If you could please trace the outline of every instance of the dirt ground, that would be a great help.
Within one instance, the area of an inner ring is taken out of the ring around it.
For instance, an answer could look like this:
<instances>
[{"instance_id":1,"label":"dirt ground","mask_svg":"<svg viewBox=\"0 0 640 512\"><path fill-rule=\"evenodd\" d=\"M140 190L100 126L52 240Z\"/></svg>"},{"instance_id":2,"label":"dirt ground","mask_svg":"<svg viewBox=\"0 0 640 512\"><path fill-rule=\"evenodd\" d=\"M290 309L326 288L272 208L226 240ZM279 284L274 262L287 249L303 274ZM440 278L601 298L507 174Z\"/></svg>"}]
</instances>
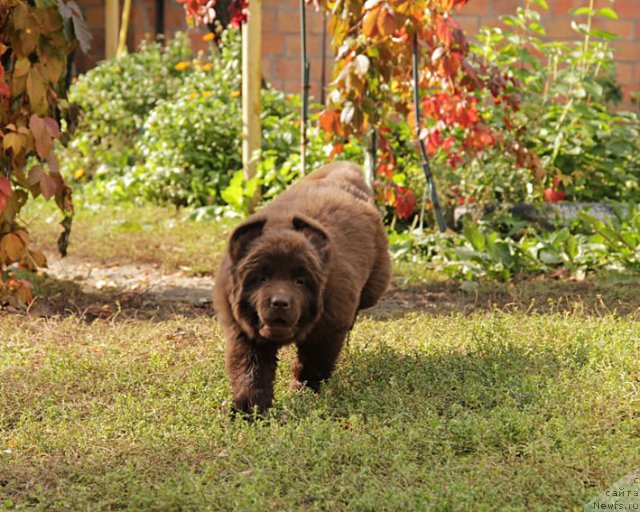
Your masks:
<instances>
[{"instance_id":1,"label":"dirt ground","mask_svg":"<svg viewBox=\"0 0 640 512\"><path fill-rule=\"evenodd\" d=\"M141 318L161 320L178 315L189 317L213 316L211 301L214 279L211 275L192 275L185 271L163 273L158 265L144 263L107 265L75 257L61 258L54 254L48 254L49 266L35 281L36 299L27 311L29 315L40 317L77 315L87 320ZM363 313L377 318L398 318L412 311L428 311L436 315L465 314L496 309L507 311L521 310L528 313L545 312L567 312L586 315L630 315L640 318L640 280L628 278L590 279L581 282L539 276L509 283L482 283L464 286L450 281L440 281L423 284L407 284L402 276L397 276L389 290L377 306Z\"/></svg>"}]
</instances>

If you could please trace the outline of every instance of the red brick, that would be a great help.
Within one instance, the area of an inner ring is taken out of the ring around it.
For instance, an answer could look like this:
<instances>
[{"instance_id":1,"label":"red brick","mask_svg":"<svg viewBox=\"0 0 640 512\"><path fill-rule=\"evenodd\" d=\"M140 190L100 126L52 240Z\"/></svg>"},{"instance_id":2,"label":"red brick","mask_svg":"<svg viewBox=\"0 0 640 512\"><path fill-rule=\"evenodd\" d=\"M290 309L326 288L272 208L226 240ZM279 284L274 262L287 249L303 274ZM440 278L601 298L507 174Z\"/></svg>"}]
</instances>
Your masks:
<instances>
[{"instance_id":1,"label":"red brick","mask_svg":"<svg viewBox=\"0 0 640 512\"><path fill-rule=\"evenodd\" d=\"M617 77L618 81L623 85L630 85L634 83L635 77L634 75L635 71L635 65L630 63L619 63L616 65Z\"/></svg>"},{"instance_id":2,"label":"red brick","mask_svg":"<svg viewBox=\"0 0 640 512\"><path fill-rule=\"evenodd\" d=\"M631 108L631 93L640 93L640 85L627 85L622 87L625 103L621 106L624 108Z\"/></svg>"},{"instance_id":3,"label":"red brick","mask_svg":"<svg viewBox=\"0 0 640 512\"><path fill-rule=\"evenodd\" d=\"M634 37L635 22L621 19L617 20L603 19L596 19L593 23L593 27L611 32L617 35L620 40L632 40Z\"/></svg>"},{"instance_id":4,"label":"red brick","mask_svg":"<svg viewBox=\"0 0 640 512\"><path fill-rule=\"evenodd\" d=\"M640 19L640 5L637 0L622 0L617 2L612 6L619 15L620 19Z\"/></svg>"},{"instance_id":5,"label":"red brick","mask_svg":"<svg viewBox=\"0 0 640 512\"><path fill-rule=\"evenodd\" d=\"M279 11L277 15L277 30L279 33L294 34L299 34L300 30L300 20L299 13L296 11L285 10L287 11Z\"/></svg>"},{"instance_id":6,"label":"red brick","mask_svg":"<svg viewBox=\"0 0 640 512\"><path fill-rule=\"evenodd\" d=\"M485 15L489 14L489 0L471 0L464 6L463 6L460 12L461 15Z\"/></svg>"},{"instance_id":7,"label":"red brick","mask_svg":"<svg viewBox=\"0 0 640 512\"><path fill-rule=\"evenodd\" d=\"M476 16L472 16L456 15L454 18L463 31L467 37L471 38L476 36L479 32L480 22L480 17Z\"/></svg>"},{"instance_id":8,"label":"red brick","mask_svg":"<svg viewBox=\"0 0 640 512\"><path fill-rule=\"evenodd\" d=\"M277 11L273 9L264 9L262 13L262 29L263 33L276 32L276 27Z\"/></svg>"},{"instance_id":9,"label":"red brick","mask_svg":"<svg viewBox=\"0 0 640 512\"><path fill-rule=\"evenodd\" d=\"M553 17L555 18L545 19L542 25L546 30L547 38L551 40L557 39L561 40L574 39L577 34L571 27L571 18L565 17Z\"/></svg>"},{"instance_id":10,"label":"red brick","mask_svg":"<svg viewBox=\"0 0 640 512\"><path fill-rule=\"evenodd\" d=\"M519 7L521 3L520 1L508 0L493 0L493 15L515 15L517 11L517 7Z\"/></svg>"},{"instance_id":11,"label":"red brick","mask_svg":"<svg viewBox=\"0 0 640 512\"><path fill-rule=\"evenodd\" d=\"M190 30L189 33L190 45L191 49L195 52L202 51L206 52L209 47L210 43L203 40L203 36L209 32L207 29L202 29L198 30Z\"/></svg>"},{"instance_id":12,"label":"red brick","mask_svg":"<svg viewBox=\"0 0 640 512\"><path fill-rule=\"evenodd\" d=\"M301 84L300 80L290 79L285 79L287 80L283 80L282 85L284 92L299 94L301 90Z\"/></svg>"},{"instance_id":13,"label":"red brick","mask_svg":"<svg viewBox=\"0 0 640 512\"><path fill-rule=\"evenodd\" d=\"M573 9L577 3L576 0L556 0L551 2L550 1L549 10L552 14L559 15L563 16L568 14L570 9Z\"/></svg>"},{"instance_id":14,"label":"red brick","mask_svg":"<svg viewBox=\"0 0 640 512\"><path fill-rule=\"evenodd\" d=\"M99 27L103 27L105 23L105 13L104 4L99 6L93 6L84 8L83 11L84 16L87 23L92 30Z\"/></svg>"},{"instance_id":15,"label":"red brick","mask_svg":"<svg viewBox=\"0 0 640 512\"><path fill-rule=\"evenodd\" d=\"M299 77L301 73L301 62L297 59L283 58L273 62L273 70L276 75L284 79L289 79L292 77Z\"/></svg>"},{"instance_id":16,"label":"red brick","mask_svg":"<svg viewBox=\"0 0 640 512\"><path fill-rule=\"evenodd\" d=\"M640 58L640 42L618 42L614 43L615 52L615 56L616 60L621 61L638 61Z\"/></svg>"},{"instance_id":17,"label":"red brick","mask_svg":"<svg viewBox=\"0 0 640 512\"><path fill-rule=\"evenodd\" d=\"M307 8L307 29L308 33L313 34L322 34L325 23L325 15L321 12L316 12L311 8Z\"/></svg>"},{"instance_id":18,"label":"red brick","mask_svg":"<svg viewBox=\"0 0 640 512\"><path fill-rule=\"evenodd\" d=\"M299 56L301 53L301 40L299 35L285 35L285 51L287 56L290 57ZM318 57L322 55L322 37L319 35L307 34L307 53L309 57Z\"/></svg>"},{"instance_id":19,"label":"red brick","mask_svg":"<svg viewBox=\"0 0 640 512\"><path fill-rule=\"evenodd\" d=\"M268 54L283 55L285 52L285 38L282 34L274 33L263 33L262 44L262 49L264 54Z\"/></svg>"}]
</instances>

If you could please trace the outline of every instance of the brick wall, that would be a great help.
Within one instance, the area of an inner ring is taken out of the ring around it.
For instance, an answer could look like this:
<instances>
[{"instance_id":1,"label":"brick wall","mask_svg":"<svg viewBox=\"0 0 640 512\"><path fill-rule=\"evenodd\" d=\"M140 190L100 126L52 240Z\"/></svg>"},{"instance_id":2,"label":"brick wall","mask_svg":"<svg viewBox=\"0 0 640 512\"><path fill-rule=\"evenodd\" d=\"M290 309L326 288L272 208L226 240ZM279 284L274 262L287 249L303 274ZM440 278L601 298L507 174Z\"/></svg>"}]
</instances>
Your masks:
<instances>
[{"instance_id":1,"label":"brick wall","mask_svg":"<svg viewBox=\"0 0 640 512\"><path fill-rule=\"evenodd\" d=\"M628 93L640 91L640 0L618 0L613 3L609 0L595 0L595 7L613 7L619 16L619 20L599 20L594 26L616 34L620 38L614 43L618 77L628 100ZM477 32L481 25L497 25L499 16L506 14L514 14L518 6L525 5L525 0L471 0L455 18L469 36ZM577 37L571 26L572 17L568 14L570 9L588 5L588 0L548 0L549 8L542 16L542 26L546 29L548 38L556 40L571 40Z\"/></svg>"},{"instance_id":2,"label":"brick wall","mask_svg":"<svg viewBox=\"0 0 640 512\"><path fill-rule=\"evenodd\" d=\"M263 74L274 86L293 92L300 92L300 33L299 0L263 0ZM613 6L619 15L619 20L605 20L600 23L600 27L619 35L619 40L614 44L619 79L626 93L640 91L640 0L618 0L613 4L608 0L596 0L596 6ZM482 25L496 25L500 15L515 13L517 7L525 4L525 0L471 0L455 18L471 38ZM88 69L104 57L104 0L78 0L94 35L94 49L90 57L78 55L76 63L81 71ZM323 23L323 15L308 8L308 52L311 64L312 95L319 101L321 94ZM549 38L565 40L573 39L575 34L570 26L571 18L568 14L568 9L585 5L587 0L548 0L549 9L543 17L543 25L547 30ZM129 48L136 48L142 39L153 34L156 25L155 0L132 0L131 28L128 39ZM165 0L165 28L168 35L186 28L182 6L173 0ZM331 51L327 40L325 69L327 83L331 78ZM196 32L191 36L195 46L201 45L200 34Z\"/></svg>"}]
</instances>

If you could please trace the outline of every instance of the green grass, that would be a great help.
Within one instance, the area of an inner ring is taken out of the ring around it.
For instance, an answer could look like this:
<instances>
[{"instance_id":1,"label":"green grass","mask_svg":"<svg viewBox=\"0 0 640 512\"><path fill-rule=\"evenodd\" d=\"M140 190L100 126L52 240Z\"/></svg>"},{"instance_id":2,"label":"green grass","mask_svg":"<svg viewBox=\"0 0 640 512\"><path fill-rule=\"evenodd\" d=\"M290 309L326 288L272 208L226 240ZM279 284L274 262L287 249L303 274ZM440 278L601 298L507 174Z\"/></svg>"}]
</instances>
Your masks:
<instances>
[{"instance_id":1,"label":"green grass","mask_svg":"<svg viewBox=\"0 0 640 512\"><path fill-rule=\"evenodd\" d=\"M7 316L0 319L0 503L8 510L500 510L581 510L582 504L640 465L640 324L629 317L507 313L444 316L412 313L391 321L366 318L357 323L336 374L319 395L286 390L291 353L286 351L280 366L274 409L264 418L252 422L230 417L226 409L230 393L223 369L223 342L215 319L177 319L153 323L138 321L84 323L74 318L39 320Z\"/></svg>"},{"instance_id":2,"label":"green grass","mask_svg":"<svg viewBox=\"0 0 640 512\"><path fill-rule=\"evenodd\" d=\"M229 416L230 389L224 373L224 346L218 324L199 310L187 312L196 318L153 314L138 318L140 304L132 301L114 320L89 323L80 311L91 304L110 304L118 310L120 299L81 290L79 284L41 276L34 279L41 301L49 301L54 315L48 319L13 316L0 317L0 510L269 510L376 511L419 510L582 510L583 504L640 465L640 297L637 278L614 276L577 282L536 278L502 284L486 282L466 291L418 264L397 263L393 287L384 304L358 321L335 376L318 395L287 390L292 351L284 350L277 380L275 407L263 418L249 421ZM184 212L155 206L89 206L81 202L75 217L69 265L78 259L106 265L146 262L168 272L213 273L220 259L231 224L195 222ZM53 252L59 216L49 204L35 203L23 214L35 244Z\"/></svg>"},{"instance_id":3,"label":"green grass","mask_svg":"<svg viewBox=\"0 0 640 512\"><path fill-rule=\"evenodd\" d=\"M221 259L232 223L197 222L189 217L189 211L149 204L137 205L122 203L110 205L91 205L84 201L78 201L73 223L68 256L91 260L103 264L146 263L156 265L166 272L181 270L195 274L212 273ZM57 251L56 241L62 229L57 224L63 219L53 203L40 200L29 204L21 216L27 226L35 247L39 247L52 252Z\"/></svg>"}]
</instances>

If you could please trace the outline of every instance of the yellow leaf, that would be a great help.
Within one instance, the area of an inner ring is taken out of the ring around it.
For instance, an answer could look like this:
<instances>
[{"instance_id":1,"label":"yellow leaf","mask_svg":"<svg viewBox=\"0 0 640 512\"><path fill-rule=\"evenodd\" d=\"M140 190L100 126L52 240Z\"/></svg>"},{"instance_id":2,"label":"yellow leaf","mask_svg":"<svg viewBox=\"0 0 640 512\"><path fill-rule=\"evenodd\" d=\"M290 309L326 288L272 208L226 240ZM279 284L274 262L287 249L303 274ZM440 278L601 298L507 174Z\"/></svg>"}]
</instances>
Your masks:
<instances>
[{"instance_id":1,"label":"yellow leaf","mask_svg":"<svg viewBox=\"0 0 640 512\"><path fill-rule=\"evenodd\" d=\"M12 150L14 156L18 154L24 148L24 143L23 139L19 134L15 133L9 133L4 136L3 141L3 147L5 150L10 149Z\"/></svg>"},{"instance_id":2,"label":"yellow leaf","mask_svg":"<svg viewBox=\"0 0 640 512\"><path fill-rule=\"evenodd\" d=\"M374 33L376 29L376 24L378 16L380 12L380 7L367 11L363 20L363 32L366 37L371 37Z\"/></svg>"},{"instance_id":3,"label":"yellow leaf","mask_svg":"<svg viewBox=\"0 0 640 512\"><path fill-rule=\"evenodd\" d=\"M47 266L47 261L46 257L43 252L37 251L29 251L29 254L31 258L37 267L42 268L46 268Z\"/></svg>"},{"instance_id":4,"label":"yellow leaf","mask_svg":"<svg viewBox=\"0 0 640 512\"><path fill-rule=\"evenodd\" d=\"M60 56L55 56L50 56L45 65L45 74L47 79L52 83L57 83L61 78L66 65L64 58Z\"/></svg>"},{"instance_id":5,"label":"yellow leaf","mask_svg":"<svg viewBox=\"0 0 640 512\"><path fill-rule=\"evenodd\" d=\"M28 57L22 57L17 59L15 64L14 71L14 77L19 77L23 76L27 74L31 68L31 63Z\"/></svg>"},{"instance_id":6,"label":"yellow leaf","mask_svg":"<svg viewBox=\"0 0 640 512\"><path fill-rule=\"evenodd\" d=\"M202 40L207 42L212 41L213 41L215 37L214 33L207 33L209 34L205 34L202 38Z\"/></svg>"},{"instance_id":7,"label":"yellow leaf","mask_svg":"<svg viewBox=\"0 0 640 512\"><path fill-rule=\"evenodd\" d=\"M84 176L85 172L84 169L79 169L75 171L74 176L75 179L80 179Z\"/></svg>"},{"instance_id":8,"label":"yellow leaf","mask_svg":"<svg viewBox=\"0 0 640 512\"><path fill-rule=\"evenodd\" d=\"M6 233L0 240L0 247L6 256L5 260L5 264L9 264L20 260L24 254L26 248L22 239L16 233Z\"/></svg>"},{"instance_id":9,"label":"yellow leaf","mask_svg":"<svg viewBox=\"0 0 640 512\"><path fill-rule=\"evenodd\" d=\"M46 109L45 96L46 92L42 77L36 68L32 68L27 75L27 82L26 86L30 104L32 110L37 113L42 112Z\"/></svg>"},{"instance_id":10,"label":"yellow leaf","mask_svg":"<svg viewBox=\"0 0 640 512\"><path fill-rule=\"evenodd\" d=\"M185 70L191 66L190 62L185 61L181 61L175 65L175 69L178 71L182 71Z\"/></svg>"}]
</instances>

